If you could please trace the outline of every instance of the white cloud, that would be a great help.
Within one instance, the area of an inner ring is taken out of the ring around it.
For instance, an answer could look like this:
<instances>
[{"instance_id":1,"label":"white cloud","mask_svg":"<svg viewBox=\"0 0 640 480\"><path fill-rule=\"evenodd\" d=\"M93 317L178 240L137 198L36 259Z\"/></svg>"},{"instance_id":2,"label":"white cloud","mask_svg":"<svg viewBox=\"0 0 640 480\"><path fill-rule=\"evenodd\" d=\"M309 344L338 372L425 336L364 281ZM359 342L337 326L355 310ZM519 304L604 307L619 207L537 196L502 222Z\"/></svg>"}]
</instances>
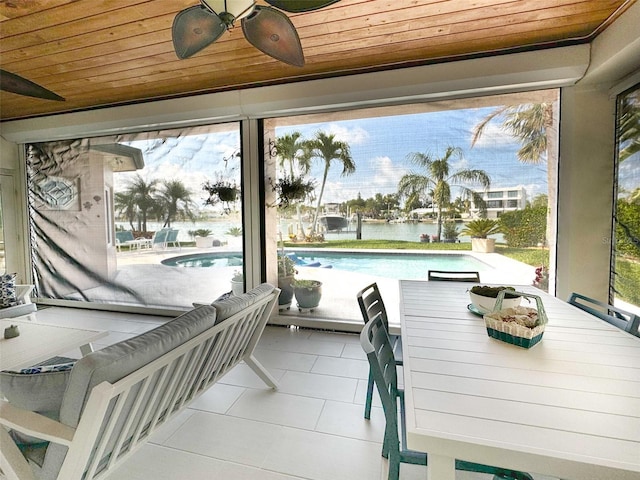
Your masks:
<instances>
[{"instance_id":1,"label":"white cloud","mask_svg":"<svg viewBox=\"0 0 640 480\"><path fill-rule=\"evenodd\" d=\"M328 126L326 132L329 134L335 135L335 140L346 142L351 146L355 145L364 144L370 137L369 133L364 129L360 127L351 128L333 123Z\"/></svg>"},{"instance_id":2,"label":"white cloud","mask_svg":"<svg viewBox=\"0 0 640 480\"><path fill-rule=\"evenodd\" d=\"M505 145L517 143L517 140L512 136L508 134L506 130L503 129L501 120L497 118L488 123L483 130L482 134L475 144L473 148L489 148L501 145ZM469 146L471 143L472 135L469 141Z\"/></svg>"}]
</instances>

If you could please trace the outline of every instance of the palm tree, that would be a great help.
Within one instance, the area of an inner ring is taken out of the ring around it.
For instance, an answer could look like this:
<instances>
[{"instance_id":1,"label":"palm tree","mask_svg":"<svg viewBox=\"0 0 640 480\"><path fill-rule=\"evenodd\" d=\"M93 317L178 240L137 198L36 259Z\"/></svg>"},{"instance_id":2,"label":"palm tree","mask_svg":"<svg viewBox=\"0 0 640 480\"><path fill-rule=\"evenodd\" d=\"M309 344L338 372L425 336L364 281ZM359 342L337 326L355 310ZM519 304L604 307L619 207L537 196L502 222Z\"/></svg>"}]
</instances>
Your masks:
<instances>
[{"instance_id":1,"label":"palm tree","mask_svg":"<svg viewBox=\"0 0 640 480\"><path fill-rule=\"evenodd\" d=\"M294 181L296 174L296 164L300 174L307 174L310 169L310 161L309 157L305 155L305 141L300 139L302 135L299 131L294 132L281 136L276 139L275 148L277 154L280 160L280 165L284 168L286 162L289 166L289 178Z\"/></svg>"},{"instance_id":2,"label":"palm tree","mask_svg":"<svg viewBox=\"0 0 640 480\"><path fill-rule=\"evenodd\" d=\"M159 180L153 180L146 182L138 173L129 183L127 187L127 192L133 196L134 203L137 207L139 216L138 219L138 230L145 232L147 231L147 220L149 213L153 211L157 204L154 195L156 191L156 186Z\"/></svg>"},{"instance_id":3,"label":"palm tree","mask_svg":"<svg viewBox=\"0 0 640 480\"><path fill-rule=\"evenodd\" d=\"M180 216L194 220L195 216L191 209L196 205L191 198L192 192L179 180L164 180L162 190L156 198L161 206L164 222L163 227L171 227L171 221Z\"/></svg>"},{"instance_id":4,"label":"palm tree","mask_svg":"<svg viewBox=\"0 0 640 480\"><path fill-rule=\"evenodd\" d=\"M624 97L619 105L620 112L619 115L619 137L618 144L620 149L618 155L619 162L622 162L634 154L640 151L640 93L637 91Z\"/></svg>"},{"instance_id":5,"label":"palm tree","mask_svg":"<svg viewBox=\"0 0 640 480\"><path fill-rule=\"evenodd\" d=\"M546 239L548 243L555 236L552 230L551 209L556 202L555 189L557 174L557 163L556 159L557 149L557 135L553 134L554 122L554 103L548 102L541 103L510 105L501 106L492 112L475 127L471 144L472 148L480 138L488 124L495 119L502 118L502 128L512 136L521 141L521 147L517 153L518 158L522 163L538 165L547 162L547 168L549 204L547 212L547 228Z\"/></svg>"},{"instance_id":6,"label":"palm tree","mask_svg":"<svg viewBox=\"0 0 640 480\"><path fill-rule=\"evenodd\" d=\"M399 180L398 193L402 196L408 198L414 198L418 195L430 197L437 206L437 237L440 238L442 233L442 211L451 204L451 189L460 189L462 199L472 199L476 205L484 206L483 196L464 184L479 183L484 189L488 189L490 185L490 178L484 170L470 169L463 169L451 173L450 161L455 158L462 159L462 150L458 147L449 146L441 158L437 158L428 153L410 153L407 158L416 165L425 169L427 173L419 173L413 172L405 175Z\"/></svg>"},{"instance_id":7,"label":"palm tree","mask_svg":"<svg viewBox=\"0 0 640 480\"><path fill-rule=\"evenodd\" d=\"M135 199L133 193L128 191L121 192L116 192L114 195L114 207L118 214L125 217L129 223L131 231L135 230L133 222L135 221L136 217L136 210Z\"/></svg>"},{"instance_id":8,"label":"palm tree","mask_svg":"<svg viewBox=\"0 0 640 480\"><path fill-rule=\"evenodd\" d=\"M280 164L284 169L286 161L289 166L289 177L292 183L295 181L296 173L296 168L302 176L308 173L311 167L310 158L307 154L306 141L300 139L302 135L298 130L289 134L277 137L275 146L276 152L280 160ZM304 231L301 214L300 203L296 201L296 212L300 231Z\"/></svg>"},{"instance_id":9,"label":"palm tree","mask_svg":"<svg viewBox=\"0 0 640 480\"><path fill-rule=\"evenodd\" d=\"M324 169L320 192L318 196L315 214L312 226L312 232L316 232L317 223L324 190L329 170L332 162L337 161L341 163L343 168L341 175L344 176L349 175L355 172L356 167L351 156L349 145L346 142L335 140L335 134L328 134L319 130L313 139L306 142L306 154L307 158L317 158L324 162Z\"/></svg>"}]
</instances>

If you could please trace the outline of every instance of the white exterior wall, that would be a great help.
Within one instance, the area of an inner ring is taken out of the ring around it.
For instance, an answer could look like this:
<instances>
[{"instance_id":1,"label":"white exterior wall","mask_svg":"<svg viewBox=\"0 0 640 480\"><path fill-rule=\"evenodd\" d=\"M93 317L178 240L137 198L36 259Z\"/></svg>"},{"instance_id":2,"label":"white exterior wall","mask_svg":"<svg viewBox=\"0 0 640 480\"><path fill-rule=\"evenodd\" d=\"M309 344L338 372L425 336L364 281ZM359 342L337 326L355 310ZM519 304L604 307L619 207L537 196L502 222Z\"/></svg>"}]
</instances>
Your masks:
<instances>
[{"instance_id":1,"label":"white exterior wall","mask_svg":"<svg viewBox=\"0 0 640 480\"><path fill-rule=\"evenodd\" d=\"M512 211L524 209L527 203L526 190L523 186L514 187L492 188L485 191L477 191L482 194L483 199L487 204L487 218L495 219L499 217L502 213ZM479 216L480 209L474 203L471 209L471 216L475 218ZM490 202L496 201L502 202L500 207L492 207ZM517 194L512 197L509 196L510 192L514 192ZM515 200L515 206L509 205Z\"/></svg>"}]
</instances>

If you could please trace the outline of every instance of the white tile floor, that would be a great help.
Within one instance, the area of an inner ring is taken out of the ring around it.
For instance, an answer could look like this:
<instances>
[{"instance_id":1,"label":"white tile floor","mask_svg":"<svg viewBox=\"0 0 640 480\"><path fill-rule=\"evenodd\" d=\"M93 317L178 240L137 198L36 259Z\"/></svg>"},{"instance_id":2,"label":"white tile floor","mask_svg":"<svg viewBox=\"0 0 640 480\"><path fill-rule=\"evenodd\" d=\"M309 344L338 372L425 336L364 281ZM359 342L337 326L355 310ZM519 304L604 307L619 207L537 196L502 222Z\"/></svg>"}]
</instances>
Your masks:
<instances>
[{"instance_id":1,"label":"white tile floor","mask_svg":"<svg viewBox=\"0 0 640 480\"><path fill-rule=\"evenodd\" d=\"M108 476L108 480L287 480L373 480L387 477L380 452L385 420L379 402L375 402L370 422L362 418L368 366L360 349L357 335L267 326L255 356L281 383L278 391L271 390L247 367L242 363L154 435L148 443ZM38 321L110 330L110 334L93 347L97 349L148 330L168 319L163 317L80 310L51 307L38 311ZM401 480L426 479L426 467L402 464ZM459 480L485 479L490 477L459 472ZM66 352L70 356L78 356L80 352Z\"/></svg>"}]
</instances>

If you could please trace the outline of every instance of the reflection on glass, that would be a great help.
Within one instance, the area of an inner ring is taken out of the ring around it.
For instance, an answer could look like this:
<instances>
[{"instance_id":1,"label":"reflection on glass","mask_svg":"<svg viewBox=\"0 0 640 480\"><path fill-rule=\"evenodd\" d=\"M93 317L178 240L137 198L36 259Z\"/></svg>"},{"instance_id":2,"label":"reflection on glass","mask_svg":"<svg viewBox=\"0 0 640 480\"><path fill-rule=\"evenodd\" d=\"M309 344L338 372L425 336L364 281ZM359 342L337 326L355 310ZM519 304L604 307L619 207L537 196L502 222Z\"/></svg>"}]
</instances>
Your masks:
<instances>
[{"instance_id":1,"label":"reflection on glass","mask_svg":"<svg viewBox=\"0 0 640 480\"><path fill-rule=\"evenodd\" d=\"M616 305L640 312L640 86L637 85L618 97L617 128L618 147L617 164L617 192L615 226L613 290Z\"/></svg>"},{"instance_id":2,"label":"reflection on glass","mask_svg":"<svg viewBox=\"0 0 640 480\"><path fill-rule=\"evenodd\" d=\"M231 289L231 277L243 266L241 207L241 162L239 124L221 125L42 143L28 145L28 174L33 267L40 297L168 309L190 308L193 302L208 303ZM225 251L233 260L224 264L195 266L178 260L182 257ZM235 187L234 198L214 196L205 186L216 182L227 182Z\"/></svg>"}]
</instances>

